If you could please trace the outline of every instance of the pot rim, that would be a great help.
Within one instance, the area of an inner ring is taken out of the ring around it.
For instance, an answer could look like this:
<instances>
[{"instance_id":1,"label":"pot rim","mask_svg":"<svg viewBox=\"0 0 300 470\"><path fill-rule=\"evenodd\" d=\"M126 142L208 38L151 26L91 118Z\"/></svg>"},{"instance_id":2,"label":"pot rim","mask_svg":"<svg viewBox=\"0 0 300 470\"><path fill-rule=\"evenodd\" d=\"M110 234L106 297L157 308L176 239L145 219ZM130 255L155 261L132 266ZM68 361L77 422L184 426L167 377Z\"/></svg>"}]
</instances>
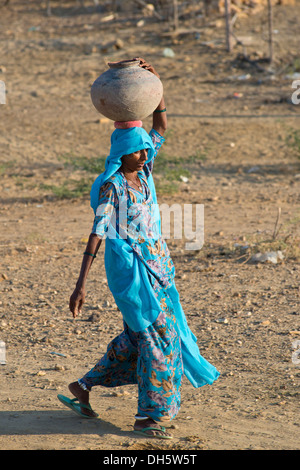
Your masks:
<instances>
[{"instance_id":1,"label":"pot rim","mask_svg":"<svg viewBox=\"0 0 300 470\"><path fill-rule=\"evenodd\" d=\"M108 62L108 66L111 68L122 68L134 66L139 65L140 61L136 59L128 59L130 60L125 60L113 62Z\"/></svg>"}]
</instances>

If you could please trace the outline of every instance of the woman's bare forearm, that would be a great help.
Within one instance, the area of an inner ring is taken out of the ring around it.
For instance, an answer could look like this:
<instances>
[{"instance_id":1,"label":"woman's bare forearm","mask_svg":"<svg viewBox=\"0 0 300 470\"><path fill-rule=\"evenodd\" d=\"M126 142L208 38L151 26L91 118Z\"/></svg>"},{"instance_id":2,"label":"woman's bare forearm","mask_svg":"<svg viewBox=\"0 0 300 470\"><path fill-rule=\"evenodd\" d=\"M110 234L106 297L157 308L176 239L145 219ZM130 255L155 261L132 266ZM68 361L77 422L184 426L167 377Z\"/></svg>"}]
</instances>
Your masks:
<instances>
[{"instance_id":1,"label":"woman's bare forearm","mask_svg":"<svg viewBox=\"0 0 300 470\"><path fill-rule=\"evenodd\" d=\"M152 128L156 131L162 136L165 132L167 128L167 116L165 103L164 98L163 96L156 110L153 113L153 123Z\"/></svg>"},{"instance_id":2,"label":"woman's bare forearm","mask_svg":"<svg viewBox=\"0 0 300 470\"><path fill-rule=\"evenodd\" d=\"M76 318L81 311L83 305L85 301L85 286L89 271L92 264L95 258L102 241L98 236L92 233L89 237L85 252L84 253L79 276L76 286L70 298L69 307L73 315L73 318Z\"/></svg>"},{"instance_id":3,"label":"woman's bare forearm","mask_svg":"<svg viewBox=\"0 0 300 470\"><path fill-rule=\"evenodd\" d=\"M102 239L95 234L91 233L83 256L81 268L78 280L76 286L78 288L84 288L85 286L89 271L92 264L96 256L102 241Z\"/></svg>"}]
</instances>

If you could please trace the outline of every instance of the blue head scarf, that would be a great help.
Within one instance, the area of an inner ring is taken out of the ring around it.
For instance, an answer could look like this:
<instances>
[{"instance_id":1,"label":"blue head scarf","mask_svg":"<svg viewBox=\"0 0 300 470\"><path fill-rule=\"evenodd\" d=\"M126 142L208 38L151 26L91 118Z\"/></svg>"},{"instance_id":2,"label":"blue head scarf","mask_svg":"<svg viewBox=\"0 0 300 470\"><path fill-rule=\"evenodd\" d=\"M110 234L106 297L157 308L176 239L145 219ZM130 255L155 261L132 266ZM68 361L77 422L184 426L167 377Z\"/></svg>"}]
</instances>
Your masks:
<instances>
[{"instance_id":1,"label":"blue head scarf","mask_svg":"<svg viewBox=\"0 0 300 470\"><path fill-rule=\"evenodd\" d=\"M122 163L121 159L123 155L127 155L143 149L148 149L147 162L148 164L153 158L155 154L155 149L150 135L141 127L133 127L126 129L117 129L112 133L110 153L107 158L105 164L105 171L97 177L91 188L90 199L91 206L96 214L99 197L99 190L120 167ZM154 201L156 202L156 195L152 175L148 179L148 184Z\"/></svg>"}]
</instances>

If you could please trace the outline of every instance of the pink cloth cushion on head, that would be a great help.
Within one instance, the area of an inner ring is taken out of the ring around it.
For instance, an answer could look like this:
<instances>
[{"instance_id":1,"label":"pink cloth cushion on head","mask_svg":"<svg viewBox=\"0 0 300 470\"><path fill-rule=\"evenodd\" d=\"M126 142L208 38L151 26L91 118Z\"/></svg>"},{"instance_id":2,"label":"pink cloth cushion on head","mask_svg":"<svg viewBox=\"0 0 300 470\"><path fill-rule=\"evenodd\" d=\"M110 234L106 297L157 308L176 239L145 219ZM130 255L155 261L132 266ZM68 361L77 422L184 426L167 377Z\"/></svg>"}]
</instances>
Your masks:
<instances>
[{"instance_id":1,"label":"pink cloth cushion on head","mask_svg":"<svg viewBox=\"0 0 300 470\"><path fill-rule=\"evenodd\" d=\"M118 121L114 122L114 127L117 129L126 129L134 127L142 127L142 121Z\"/></svg>"}]
</instances>

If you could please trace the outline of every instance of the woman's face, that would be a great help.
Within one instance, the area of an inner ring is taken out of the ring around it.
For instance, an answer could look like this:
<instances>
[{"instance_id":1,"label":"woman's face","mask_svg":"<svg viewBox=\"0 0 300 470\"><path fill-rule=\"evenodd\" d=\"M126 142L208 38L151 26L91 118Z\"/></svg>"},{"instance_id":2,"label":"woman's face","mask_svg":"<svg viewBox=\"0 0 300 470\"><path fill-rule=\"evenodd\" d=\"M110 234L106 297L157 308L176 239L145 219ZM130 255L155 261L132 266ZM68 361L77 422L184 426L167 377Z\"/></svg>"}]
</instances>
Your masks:
<instances>
[{"instance_id":1,"label":"woman's face","mask_svg":"<svg viewBox=\"0 0 300 470\"><path fill-rule=\"evenodd\" d=\"M122 156L122 166L124 170L133 171L141 171L147 159L148 149L143 149L127 155Z\"/></svg>"}]
</instances>

